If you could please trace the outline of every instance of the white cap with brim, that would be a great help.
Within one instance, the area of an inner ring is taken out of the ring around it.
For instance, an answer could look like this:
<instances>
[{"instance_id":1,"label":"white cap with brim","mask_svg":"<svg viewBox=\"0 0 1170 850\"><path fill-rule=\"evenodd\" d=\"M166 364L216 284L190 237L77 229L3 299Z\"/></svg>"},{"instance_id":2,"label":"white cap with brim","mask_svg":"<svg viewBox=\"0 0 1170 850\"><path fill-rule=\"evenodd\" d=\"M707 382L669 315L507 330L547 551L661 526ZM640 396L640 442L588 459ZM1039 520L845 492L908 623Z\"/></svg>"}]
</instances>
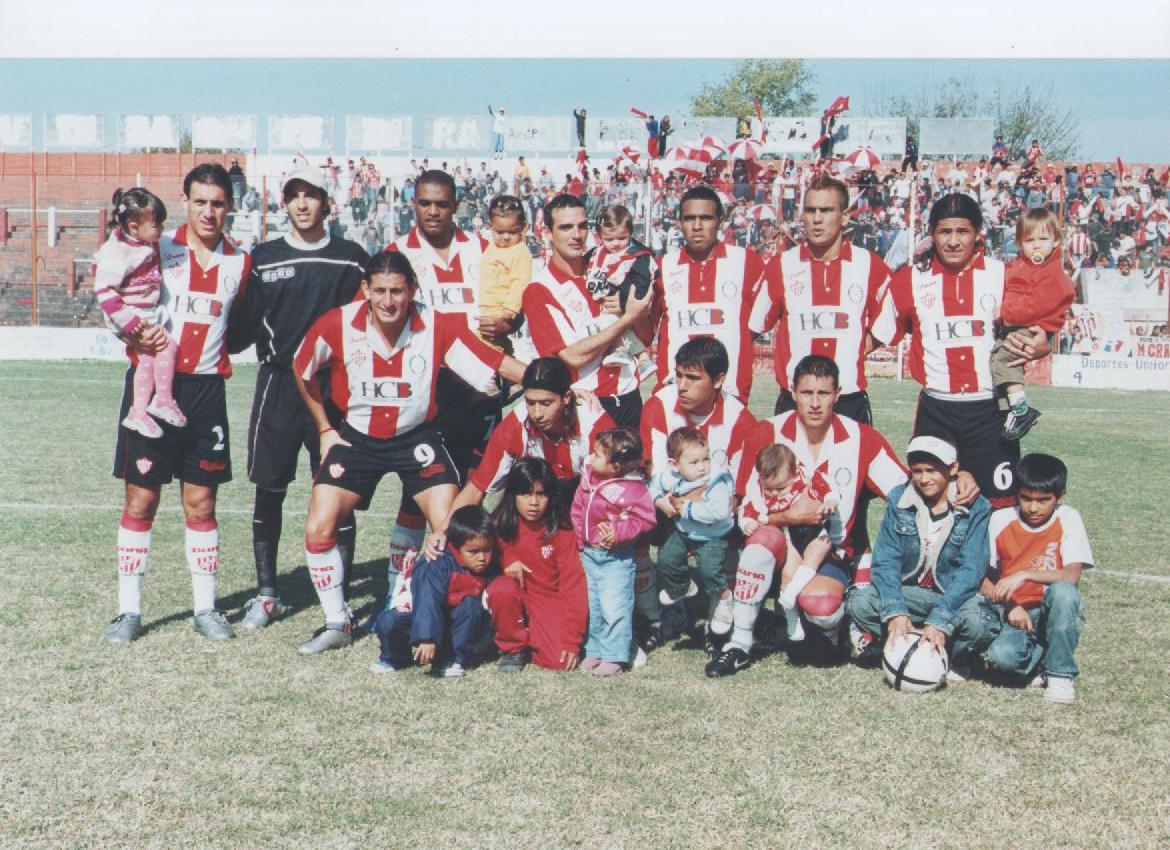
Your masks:
<instances>
[{"instance_id":1,"label":"white cap with brim","mask_svg":"<svg viewBox=\"0 0 1170 850\"><path fill-rule=\"evenodd\" d=\"M917 453L927 454L938 460L944 465L949 467L957 461L957 452L955 447L944 439L931 436L920 436L912 438L907 449L907 456Z\"/></svg>"},{"instance_id":2,"label":"white cap with brim","mask_svg":"<svg viewBox=\"0 0 1170 850\"><path fill-rule=\"evenodd\" d=\"M299 166L287 174L282 189L282 193L292 181L301 181L323 192L328 192L323 173L321 169L308 166Z\"/></svg>"}]
</instances>

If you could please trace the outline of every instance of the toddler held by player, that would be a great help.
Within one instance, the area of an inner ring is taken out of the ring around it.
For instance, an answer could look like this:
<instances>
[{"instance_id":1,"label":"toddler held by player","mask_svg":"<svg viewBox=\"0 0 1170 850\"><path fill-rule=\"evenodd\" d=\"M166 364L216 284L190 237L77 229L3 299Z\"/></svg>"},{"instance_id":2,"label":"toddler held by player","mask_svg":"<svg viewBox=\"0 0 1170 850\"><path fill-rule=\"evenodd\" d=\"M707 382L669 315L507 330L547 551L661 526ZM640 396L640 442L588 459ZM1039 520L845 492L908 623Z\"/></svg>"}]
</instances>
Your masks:
<instances>
[{"instance_id":1,"label":"toddler held by player","mask_svg":"<svg viewBox=\"0 0 1170 850\"><path fill-rule=\"evenodd\" d=\"M156 325L165 330L170 318L165 306L160 302L162 282L158 246L167 212L162 200L142 187L115 191L112 201L115 228L95 256L95 296L111 329L127 343L137 362L133 385L132 405L121 425L152 439L160 438L163 432L156 419L178 428L184 427L188 422L173 397L173 384L178 345L168 332L165 346L160 350L143 344L144 333Z\"/></svg>"},{"instance_id":2,"label":"toddler held by player","mask_svg":"<svg viewBox=\"0 0 1170 850\"><path fill-rule=\"evenodd\" d=\"M731 630L733 601L724 570L729 535L734 527L734 480L726 467L712 476L707 438L698 429L683 427L672 431L667 440L668 468L654 475L649 488L657 508L674 521L674 526L658 551L657 570L660 603L664 605L673 605L701 591L709 598L708 627L714 635L725 635ZM692 553L697 561L696 582L692 580L689 560Z\"/></svg>"},{"instance_id":3,"label":"toddler held by player","mask_svg":"<svg viewBox=\"0 0 1170 850\"><path fill-rule=\"evenodd\" d=\"M838 509L840 499L831 489L820 472L814 472L810 479L805 477L794 454L787 445L772 444L760 451L755 463L760 488L747 494L739 513L740 527L748 538L762 525L767 525L769 514L787 511L803 493L822 503L821 524L806 526L789 526L784 529L789 544L786 549L787 557L781 571L779 601L786 618L788 639L794 642L804 640L804 631L796 605L797 597L813 578L826 559L844 539L844 525Z\"/></svg>"},{"instance_id":4,"label":"toddler held by player","mask_svg":"<svg viewBox=\"0 0 1170 850\"><path fill-rule=\"evenodd\" d=\"M1062 267L1059 223L1054 213L1047 207L1028 210L1018 219L1016 235L1020 256L1006 267L1004 294L991 359L993 384L1006 396L1010 409L1002 434L1003 439L1017 441L1027 433L1040 416L1040 411L1029 406L1024 386L1025 374L1024 366L1015 362L1019 359L1005 348L1004 341L1010 333L1037 325L1050 335L1060 331L1075 294L1073 286Z\"/></svg>"},{"instance_id":5,"label":"toddler held by player","mask_svg":"<svg viewBox=\"0 0 1170 850\"><path fill-rule=\"evenodd\" d=\"M519 198L511 195L496 195L489 204L489 224L493 240L481 257L479 273L479 303L481 316L503 320L512 326L520 312L523 290L532 279L532 257L526 243L527 224L523 204ZM506 350L511 349L505 336L485 333L480 330L479 334L487 343Z\"/></svg>"},{"instance_id":6,"label":"toddler held by player","mask_svg":"<svg viewBox=\"0 0 1170 850\"><path fill-rule=\"evenodd\" d=\"M649 248L632 238L634 225L632 214L624 205L602 207L597 219L596 236L599 245L586 253L586 288L597 301L617 294L623 311L632 291L635 298L644 298L657 271L657 265ZM639 362L639 373L644 377L642 363L652 363L644 344L633 331L629 330L622 337L623 343ZM617 321L617 316L602 314L602 328Z\"/></svg>"},{"instance_id":7,"label":"toddler held by player","mask_svg":"<svg viewBox=\"0 0 1170 850\"><path fill-rule=\"evenodd\" d=\"M634 604L634 540L657 525L654 505L645 483L643 449L640 437L629 429L617 428L599 433L571 506L571 522L577 537L587 581L589 605L588 636L581 668L603 677L619 674L630 661L633 638L632 620Z\"/></svg>"}]
</instances>

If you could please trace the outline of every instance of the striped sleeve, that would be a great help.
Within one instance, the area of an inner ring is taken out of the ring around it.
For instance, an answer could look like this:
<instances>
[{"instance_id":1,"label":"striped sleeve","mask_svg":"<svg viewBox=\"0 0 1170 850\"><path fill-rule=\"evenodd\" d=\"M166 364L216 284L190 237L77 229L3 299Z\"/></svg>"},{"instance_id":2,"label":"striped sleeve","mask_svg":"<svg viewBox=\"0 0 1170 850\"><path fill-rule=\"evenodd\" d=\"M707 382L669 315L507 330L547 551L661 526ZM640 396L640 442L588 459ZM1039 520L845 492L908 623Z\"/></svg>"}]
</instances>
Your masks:
<instances>
[{"instance_id":1,"label":"striped sleeve","mask_svg":"<svg viewBox=\"0 0 1170 850\"><path fill-rule=\"evenodd\" d=\"M504 352L487 345L470 331L461 315L453 314L435 314L437 324L435 337L438 355L443 363L473 388L485 393L496 389L495 377L504 357Z\"/></svg>"},{"instance_id":2,"label":"striped sleeve","mask_svg":"<svg viewBox=\"0 0 1170 850\"><path fill-rule=\"evenodd\" d=\"M518 457L522 455L524 448L522 430L523 426L514 413L509 413L492 432L480 463L470 474L469 482L483 493L499 488Z\"/></svg>"},{"instance_id":3,"label":"striped sleeve","mask_svg":"<svg viewBox=\"0 0 1170 850\"><path fill-rule=\"evenodd\" d=\"M524 313L530 327L530 331L534 346L540 356L555 356L568 345L553 315L554 310L560 311L559 305L552 304L553 298L552 293L543 285L531 284L525 288L522 298Z\"/></svg>"},{"instance_id":4,"label":"striped sleeve","mask_svg":"<svg viewBox=\"0 0 1170 850\"><path fill-rule=\"evenodd\" d=\"M881 344L894 344L904 335L910 332L913 309L912 277L913 267L908 265L901 268L894 274L882 300L880 308L871 330Z\"/></svg>"},{"instance_id":5,"label":"striped sleeve","mask_svg":"<svg viewBox=\"0 0 1170 850\"><path fill-rule=\"evenodd\" d=\"M876 430L868 426L861 425L862 450L860 455L865 463L865 477L867 486L884 499L896 487L906 482L909 472L901 463L887 440Z\"/></svg>"},{"instance_id":6,"label":"striped sleeve","mask_svg":"<svg viewBox=\"0 0 1170 850\"><path fill-rule=\"evenodd\" d=\"M753 306L748 321L748 328L754 333L765 333L773 327L784 313L783 280L779 253L769 260L763 271L763 279L755 295Z\"/></svg>"},{"instance_id":7,"label":"striped sleeve","mask_svg":"<svg viewBox=\"0 0 1170 850\"><path fill-rule=\"evenodd\" d=\"M300 344L295 355L293 365L294 371L305 381L310 381L320 369L324 367L331 359L335 350L339 351L340 347L337 343L340 335L341 315L340 308L336 308L321 316L312 326Z\"/></svg>"}]
</instances>

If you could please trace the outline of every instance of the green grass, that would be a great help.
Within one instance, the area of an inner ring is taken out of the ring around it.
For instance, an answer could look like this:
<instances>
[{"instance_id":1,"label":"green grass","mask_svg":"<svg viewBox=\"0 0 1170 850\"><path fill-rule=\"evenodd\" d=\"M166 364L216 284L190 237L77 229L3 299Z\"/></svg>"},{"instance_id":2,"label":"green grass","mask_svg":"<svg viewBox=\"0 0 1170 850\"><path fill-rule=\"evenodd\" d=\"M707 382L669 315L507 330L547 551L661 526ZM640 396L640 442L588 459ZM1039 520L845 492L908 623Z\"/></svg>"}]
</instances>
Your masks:
<instances>
[{"instance_id":1,"label":"green grass","mask_svg":"<svg viewBox=\"0 0 1170 850\"><path fill-rule=\"evenodd\" d=\"M416 671L378 677L365 670L378 651L372 638L325 657L302 660L294 649L320 622L299 544L308 491L303 473L287 501L281 577L295 612L261 633L213 646L192 632L177 488L165 490L143 599L148 634L128 648L107 648L100 637L117 604L113 550L121 487L108 473L121 369L115 364L22 364L0 363L0 432L9 448L0 478L0 847L632 847L1149 848L1170 846L1170 713L1167 709L1170 584L1131 575L1170 577L1170 538L1162 506L1170 396L1155 394L1035 388L1032 396L1046 414L1025 447L1057 453L1071 466L1070 503L1083 511L1101 570L1083 579L1088 621L1078 655L1084 673L1072 708L1049 707L1038 693L971 683L921 697L893 693L872 669L796 667L774 654L729 681L704 680L701 650L663 650L642 671L610 681L536 671L507 676L486 668L456 682L433 682ZM250 490L244 478L244 439L255 370L243 367L228 386L238 480L221 489L221 604L236 612L251 591ZM398 484L388 482L359 522L357 603L367 613L380 589ZM877 423L900 451L908 440L916 387L881 381L872 389ZM754 410L770 409L771 381L760 378Z\"/></svg>"}]
</instances>

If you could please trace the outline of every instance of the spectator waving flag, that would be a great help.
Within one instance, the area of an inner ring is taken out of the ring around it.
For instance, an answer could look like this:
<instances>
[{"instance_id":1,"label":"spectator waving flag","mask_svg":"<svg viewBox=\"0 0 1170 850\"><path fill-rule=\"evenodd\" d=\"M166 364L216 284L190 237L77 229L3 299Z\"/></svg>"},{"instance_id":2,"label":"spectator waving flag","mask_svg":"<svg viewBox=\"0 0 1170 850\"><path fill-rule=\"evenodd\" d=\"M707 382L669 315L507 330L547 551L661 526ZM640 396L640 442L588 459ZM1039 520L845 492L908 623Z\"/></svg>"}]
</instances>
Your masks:
<instances>
[{"instance_id":1,"label":"spectator waving flag","mask_svg":"<svg viewBox=\"0 0 1170 850\"><path fill-rule=\"evenodd\" d=\"M825 111L823 116L825 120L849 109L849 96L838 96L833 102Z\"/></svg>"},{"instance_id":2,"label":"spectator waving flag","mask_svg":"<svg viewBox=\"0 0 1170 850\"><path fill-rule=\"evenodd\" d=\"M761 145L765 144L767 140L767 129L763 118L761 105L759 101L755 100L753 104L755 111L761 130L761 134L760 141Z\"/></svg>"},{"instance_id":3,"label":"spectator waving flag","mask_svg":"<svg viewBox=\"0 0 1170 850\"><path fill-rule=\"evenodd\" d=\"M631 107L630 110L631 113L645 120L649 118L649 114L644 111L640 109L635 107Z\"/></svg>"}]
</instances>

